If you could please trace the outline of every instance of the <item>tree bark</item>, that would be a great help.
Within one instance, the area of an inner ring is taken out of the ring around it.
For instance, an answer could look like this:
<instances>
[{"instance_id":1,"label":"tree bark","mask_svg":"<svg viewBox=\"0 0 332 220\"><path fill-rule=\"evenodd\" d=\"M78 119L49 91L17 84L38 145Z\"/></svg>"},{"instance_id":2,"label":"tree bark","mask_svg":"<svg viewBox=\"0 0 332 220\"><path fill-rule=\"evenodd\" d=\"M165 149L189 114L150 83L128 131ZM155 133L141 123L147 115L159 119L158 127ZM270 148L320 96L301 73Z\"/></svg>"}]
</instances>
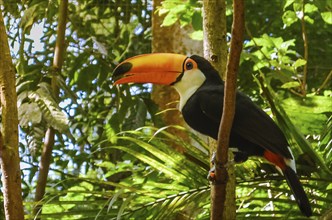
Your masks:
<instances>
[{"instance_id":1,"label":"tree bark","mask_svg":"<svg viewBox=\"0 0 332 220\"><path fill-rule=\"evenodd\" d=\"M165 16L159 16L156 12L157 7L161 6L162 0L154 0L153 5L154 7L152 15L152 52L168 53L191 54L201 54L202 48L202 42L189 39L188 34L191 28L181 28L178 22L174 25L167 27L161 26ZM179 96L175 89L169 86L157 85L153 85L152 98L158 105L161 110L169 109L173 109L175 110L166 111L163 115L163 120L166 125L177 125L186 126L186 125L180 112L177 109L176 111L177 105L174 101L179 100ZM170 131L190 143L190 140L187 134L178 130L174 130L170 129ZM174 146L178 151L183 152L184 149L180 146Z\"/></svg>"},{"instance_id":2,"label":"tree bark","mask_svg":"<svg viewBox=\"0 0 332 220\"><path fill-rule=\"evenodd\" d=\"M216 182L220 183L220 190L216 190L214 195L215 201L219 198L224 198L221 204L215 202L212 206L212 219L220 219L219 216L223 216L223 219L231 219L231 217L235 219L236 215L235 202L235 180L233 188L234 195L234 200L228 202L234 202L234 210L231 211L225 208L228 204L225 198L230 198L227 195L229 191L227 176L232 175L227 170L226 166L228 161L228 153L229 139L232 126L233 120L235 114L236 92L237 73L238 71L240 61L240 57L242 50L244 30L244 0L233 0L233 14L232 35L229 55L227 65L225 86L224 99L223 112L218 135L218 145L216 153L216 167L215 174ZM221 206L221 208L216 208L216 206Z\"/></svg>"},{"instance_id":3,"label":"tree bark","mask_svg":"<svg viewBox=\"0 0 332 220\"><path fill-rule=\"evenodd\" d=\"M22 200L21 180L20 161L18 147L18 121L17 98L15 83L15 71L12 62L4 22L2 15L1 6L0 8L0 84L1 106L1 114L2 120L1 120L0 143L0 158L3 193L5 216L7 220L19 220L24 219L24 214Z\"/></svg>"},{"instance_id":4,"label":"tree bark","mask_svg":"<svg viewBox=\"0 0 332 220\"><path fill-rule=\"evenodd\" d=\"M215 1L203 0L203 24L204 38L203 42L204 48L204 56L218 71L221 75L222 78L224 78L226 70L227 54L228 56L227 49L227 44L226 37L227 33L226 14L226 0L213 0Z\"/></svg>"},{"instance_id":5,"label":"tree bark","mask_svg":"<svg viewBox=\"0 0 332 220\"><path fill-rule=\"evenodd\" d=\"M59 13L57 34L57 38L55 48L52 70L52 82L51 80L52 91L54 98L59 97L59 88L57 82L57 78L58 74L60 74L64 59L65 49L66 51L65 34L66 26L68 10L68 0L60 1ZM45 136L44 144L42 152L41 159L39 166L39 173L37 181L35 200L37 203L33 211L34 215L41 214L42 204L38 204L43 198L45 191L49 169L52 158L52 150L54 145L55 131L52 127L47 129Z\"/></svg>"},{"instance_id":6,"label":"tree bark","mask_svg":"<svg viewBox=\"0 0 332 220\"><path fill-rule=\"evenodd\" d=\"M228 51L226 37L227 33L226 14L226 0L217 0L215 1L203 0L203 19L204 41L204 56L218 71L221 77L225 79L226 71L226 67ZM235 220L236 216L235 191L235 173L234 166L229 166L227 171L227 184L211 184L211 219L224 219ZM210 151L211 154L215 153L218 145L218 142L211 138L209 139ZM234 157L231 153L227 154L230 160ZM227 192L227 196L224 190L225 188Z\"/></svg>"}]
</instances>

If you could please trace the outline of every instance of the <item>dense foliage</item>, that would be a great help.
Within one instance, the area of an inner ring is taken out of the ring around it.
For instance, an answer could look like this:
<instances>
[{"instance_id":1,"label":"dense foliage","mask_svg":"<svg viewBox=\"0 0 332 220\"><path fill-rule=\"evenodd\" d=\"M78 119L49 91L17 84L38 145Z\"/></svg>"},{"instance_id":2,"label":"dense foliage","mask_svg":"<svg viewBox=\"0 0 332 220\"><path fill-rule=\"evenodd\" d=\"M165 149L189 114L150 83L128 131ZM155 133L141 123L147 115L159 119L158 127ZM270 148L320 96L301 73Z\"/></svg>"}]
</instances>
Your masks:
<instances>
[{"instance_id":1,"label":"dense foliage","mask_svg":"<svg viewBox=\"0 0 332 220\"><path fill-rule=\"evenodd\" d=\"M209 219L209 184L206 177L209 166L208 146L201 138L182 127L172 125L173 129L185 130L192 139L190 144L169 132L169 126L163 124L160 117L161 113L150 97L151 85L112 86L111 74L117 63L129 56L151 52L151 27L152 1L106 0L80 0L70 1L68 22L66 32L66 56L61 75L53 76L52 64L55 44L59 1L28 0L23 2L13 0L0 2L4 12L13 58L17 72L17 86L20 127L20 147L24 198L27 218L34 218L32 212L38 166L46 130L50 126L56 129L56 138L45 197L42 202L44 210L39 214L44 219L130 219ZM272 115L285 132L298 163L298 172L312 204L315 216L320 216L332 208L332 116L332 65L331 61L332 51L332 6L330 1L288 0L266 2L251 0L246 2L246 35L239 76L239 89L247 94L263 108ZM294 219L302 218L283 179L271 165L259 158L252 158L246 162L236 166L238 219L243 219L247 217L264 218L280 217ZM187 36L202 40L202 6L200 1L193 0L187 1L165 0L158 13L166 15L163 25L168 26L178 22L183 26L191 25L194 31ZM50 83L52 77L56 77L60 87L59 97L52 95ZM228 0L227 21L231 25L232 3ZM181 145L186 149L186 153L179 153L170 146Z\"/></svg>"}]
</instances>

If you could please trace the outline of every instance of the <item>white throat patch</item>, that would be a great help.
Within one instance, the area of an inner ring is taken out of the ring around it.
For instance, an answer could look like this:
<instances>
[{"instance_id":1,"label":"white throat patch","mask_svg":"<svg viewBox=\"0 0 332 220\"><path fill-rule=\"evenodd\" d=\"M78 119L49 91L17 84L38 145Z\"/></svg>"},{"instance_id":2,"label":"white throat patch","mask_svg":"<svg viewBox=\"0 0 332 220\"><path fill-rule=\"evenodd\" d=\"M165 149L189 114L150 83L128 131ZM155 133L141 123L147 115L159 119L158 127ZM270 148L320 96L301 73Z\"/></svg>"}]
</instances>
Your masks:
<instances>
[{"instance_id":1,"label":"white throat patch","mask_svg":"<svg viewBox=\"0 0 332 220\"><path fill-rule=\"evenodd\" d=\"M179 92L180 98L179 110L182 111L182 109L188 100L204 82L206 78L202 72L198 69L191 69L193 70L189 70L185 71L183 76L181 80L172 86Z\"/></svg>"}]
</instances>

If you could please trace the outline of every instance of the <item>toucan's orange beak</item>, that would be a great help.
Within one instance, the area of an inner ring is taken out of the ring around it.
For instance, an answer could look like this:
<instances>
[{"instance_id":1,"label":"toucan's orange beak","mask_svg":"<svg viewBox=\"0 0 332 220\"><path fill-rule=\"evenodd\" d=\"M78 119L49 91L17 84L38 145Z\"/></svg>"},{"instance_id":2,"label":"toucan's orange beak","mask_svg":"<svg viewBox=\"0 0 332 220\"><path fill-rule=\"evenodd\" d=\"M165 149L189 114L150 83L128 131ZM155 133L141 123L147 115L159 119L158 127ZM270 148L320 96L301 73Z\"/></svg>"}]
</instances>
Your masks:
<instances>
[{"instance_id":1,"label":"toucan's orange beak","mask_svg":"<svg viewBox=\"0 0 332 220\"><path fill-rule=\"evenodd\" d=\"M184 71L184 64L187 57L183 55L167 53L154 53L152 54L145 54L133 57L126 60L119 64L115 69L113 73L114 84L135 83L149 83L171 85L178 81Z\"/></svg>"}]
</instances>

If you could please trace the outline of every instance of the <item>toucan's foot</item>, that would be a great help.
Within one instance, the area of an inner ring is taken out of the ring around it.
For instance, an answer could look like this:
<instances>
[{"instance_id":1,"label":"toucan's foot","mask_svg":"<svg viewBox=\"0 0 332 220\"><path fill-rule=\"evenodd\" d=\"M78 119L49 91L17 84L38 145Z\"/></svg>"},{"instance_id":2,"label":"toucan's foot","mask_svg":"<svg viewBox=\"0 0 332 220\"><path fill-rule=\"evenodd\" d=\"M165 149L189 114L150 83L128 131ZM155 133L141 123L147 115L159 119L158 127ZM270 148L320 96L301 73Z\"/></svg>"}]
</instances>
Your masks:
<instances>
[{"instance_id":1,"label":"toucan's foot","mask_svg":"<svg viewBox=\"0 0 332 220\"><path fill-rule=\"evenodd\" d=\"M214 182L216 181L215 176L215 166L212 166L212 167L209 171L207 178L209 181Z\"/></svg>"},{"instance_id":2,"label":"toucan's foot","mask_svg":"<svg viewBox=\"0 0 332 220\"><path fill-rule=\"evenodd\" d=\"M231 166L232 166L237 162L233 160L229 161L224 165L220 163L216 160L216 152L213 152L211 159L212 167L209 171L209 173L207 177L208 180L212 182L216 182L215 174L215 170L217 169L221 169L225 168L227 169Z\"/></svg>"},{"instance_id":3,"label":"toucan's foot","mask_svg":"<svg viewBox=\"0 0 332 220\"><path fill-rule=\"evenodd\" d=\"M215 168L216 160L216 152L213 152L211 158L210 163L211 161L212 166L210 170L209 171L207 178L208 180L212 182L216 182L215 174L216 166Z\"/></svg>"}]
</instances>

